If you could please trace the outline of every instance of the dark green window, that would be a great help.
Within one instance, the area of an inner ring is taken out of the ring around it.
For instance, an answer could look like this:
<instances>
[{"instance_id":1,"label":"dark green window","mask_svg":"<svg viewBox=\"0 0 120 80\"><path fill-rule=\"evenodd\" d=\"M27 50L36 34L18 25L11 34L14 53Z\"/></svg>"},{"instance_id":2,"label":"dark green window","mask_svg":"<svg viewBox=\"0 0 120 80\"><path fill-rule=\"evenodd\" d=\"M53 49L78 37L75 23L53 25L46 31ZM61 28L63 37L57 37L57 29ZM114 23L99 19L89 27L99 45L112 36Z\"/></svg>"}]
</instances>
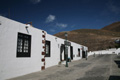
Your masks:
<instances>
[{"instance_id":1,"label":"dark green window","mask_svg":"<svg viewBox=\"0 0 120 80\"><path fill-rule=\"evenodd\" d=\"M45 54L46 52L45 57L50 57L50 48L51 50L50 44L51 46L50 41L47 41L46 39L45 46Z\"/></svg>"},{"instance_id":2,"label":"dark green window","mask_svg":"<svg viewBox=\"0 0 120 80\"><path fill-rule=\"evenodd\" d=\"M31 52L31 35L24 34L22 33L18 33L17 47L17 57L30 57L31 55L30 56Z\"/></svg>"}]
</instances>

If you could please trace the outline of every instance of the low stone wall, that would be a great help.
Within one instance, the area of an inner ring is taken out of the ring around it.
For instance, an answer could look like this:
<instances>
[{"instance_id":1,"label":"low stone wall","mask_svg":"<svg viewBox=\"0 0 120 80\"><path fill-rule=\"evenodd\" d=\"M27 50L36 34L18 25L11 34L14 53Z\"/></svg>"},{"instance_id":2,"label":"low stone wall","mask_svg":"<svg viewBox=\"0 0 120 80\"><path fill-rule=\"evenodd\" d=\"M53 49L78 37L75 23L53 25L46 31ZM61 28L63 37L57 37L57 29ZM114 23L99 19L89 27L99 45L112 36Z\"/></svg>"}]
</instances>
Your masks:
<instances>
[{"instance_id":1,"label":"low stone wall","mask_svg":"<svg viewBox=\"0 0 120 80\"><path fill-rule=\"evenodd\" d=\"M96 51L92 51L88 52L88 56L96 54L118 54L116 55L120 54L120 48L116 49L117 48L113 48L111 49L104 50Z\"/></svg>"}]
</instances>

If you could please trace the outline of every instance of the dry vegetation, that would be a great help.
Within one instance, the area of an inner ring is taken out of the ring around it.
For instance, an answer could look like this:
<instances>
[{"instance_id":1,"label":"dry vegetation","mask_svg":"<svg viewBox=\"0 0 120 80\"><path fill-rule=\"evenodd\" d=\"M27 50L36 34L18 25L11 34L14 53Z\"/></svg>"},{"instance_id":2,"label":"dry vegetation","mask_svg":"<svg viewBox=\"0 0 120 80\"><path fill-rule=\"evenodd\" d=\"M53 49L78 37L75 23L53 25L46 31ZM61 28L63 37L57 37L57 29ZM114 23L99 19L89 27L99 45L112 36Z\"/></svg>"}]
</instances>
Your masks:
<instances>
[{"instance_id":1,"label":"dry vegetation","mask_svg":"<svg viewBox=\"0 0 120 80\"><path fill-rule=\"evenodd\" d=\"M114 44L115 39L120 38L120 31L119 33L120 29L120 22L116 22L118 23L114 23L103 28L98 30L96 29L81 29L70 31L68 31L68 40L84 45L89 47L89 50L93 51L96 50L108 49L109 48L115 47L115 42ZM64 35L65 32L61 32L54 35L61 38L65 38ZM119 29L118 27L119 25Z\"/></svg>"}]
</instances>

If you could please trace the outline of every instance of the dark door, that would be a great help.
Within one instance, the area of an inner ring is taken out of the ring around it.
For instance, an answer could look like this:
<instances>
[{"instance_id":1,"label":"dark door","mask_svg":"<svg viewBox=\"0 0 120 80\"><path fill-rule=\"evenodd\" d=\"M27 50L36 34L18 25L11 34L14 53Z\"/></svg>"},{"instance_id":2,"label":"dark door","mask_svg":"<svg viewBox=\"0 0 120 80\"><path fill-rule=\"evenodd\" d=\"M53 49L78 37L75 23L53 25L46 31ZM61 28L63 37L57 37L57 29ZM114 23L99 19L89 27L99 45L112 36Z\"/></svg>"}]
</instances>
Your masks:
<instances>
[{"instance_id":1,"label":"dark door","mask_svg":"<svg viewBox=\"0 0 120 80\"><path fill-rule=\"evenodd\" d=\"M78 49L78 55L80 58L80 49Z\"/></svg>"},{"instance_id":2,"label":"dark door","mask_svg":"<svg viewBox=\"0 0 120 80\"><path fill-rule=\"evenodd\" d=\"M64 60L66 60L65 48L65 45L64 48Z\"/></svg>"},{"instance_id":3,"label":"dark door","mask_svg":"<svg viewBox=\"0 0 120 80\"><path fill-rule=\"evenodd\" d=\"M86 51L86 58L88 55L88 51Z\"/></svg>"},{"instance_id":4,"label":"dark door","mask_svg":"<svg viewBox=\"0 0 120 80\"><path fill-rule=\"evenodd\" d=\"M85 58L85 51L82 51L82 58Z\"/></svg>"},{"instance_id":5,"label":"dark door","mask_svg":"<svg viewBox=\"0 0 120 80\"><path fill-rule=\"evenodd\" d=\"M73 59L73 46L70 46L70 54L72 61Z\"/></svg>"},{"instance_id":6,"label":"dark door","mask_svg":"<svg viewBox=\"0 0 120 80\"><path fill-rule=\"evenodd\" d=\"M64 60L66 60L65 49L65 45L63 43L60 48L60 61L62 61L63 60L62 56L63 50L64 52Z\"/></svg>"}]
</instances>

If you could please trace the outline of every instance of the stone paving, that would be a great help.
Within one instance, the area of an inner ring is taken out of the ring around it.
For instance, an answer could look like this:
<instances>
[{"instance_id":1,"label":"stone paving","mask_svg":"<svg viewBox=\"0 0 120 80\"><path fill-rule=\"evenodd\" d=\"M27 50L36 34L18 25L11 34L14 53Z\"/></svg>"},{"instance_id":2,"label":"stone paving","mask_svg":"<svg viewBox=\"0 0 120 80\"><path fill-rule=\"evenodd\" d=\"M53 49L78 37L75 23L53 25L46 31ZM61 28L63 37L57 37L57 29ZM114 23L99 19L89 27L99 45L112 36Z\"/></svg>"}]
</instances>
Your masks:
<instances>
[{"instance_id":1,"label":"stone paving","mask_svg":"<svg viewBox=\"0 0 120 80\"><path fill-rule=\"evenodd\" d=\"M120 56L114 54L110 55L106 54L107 55L96 55L95 57L91 56L86 60L87 59L76 60L78 61L71 61L73 62L69 63L69 67L65 67L65 65L55 66L48 68L46 70L33 73L19 77L11 79L8 80L120 80L120 68L118 68L117 64L113 61L116 59L120 59Z\"/></svg>"}]
</instances>

